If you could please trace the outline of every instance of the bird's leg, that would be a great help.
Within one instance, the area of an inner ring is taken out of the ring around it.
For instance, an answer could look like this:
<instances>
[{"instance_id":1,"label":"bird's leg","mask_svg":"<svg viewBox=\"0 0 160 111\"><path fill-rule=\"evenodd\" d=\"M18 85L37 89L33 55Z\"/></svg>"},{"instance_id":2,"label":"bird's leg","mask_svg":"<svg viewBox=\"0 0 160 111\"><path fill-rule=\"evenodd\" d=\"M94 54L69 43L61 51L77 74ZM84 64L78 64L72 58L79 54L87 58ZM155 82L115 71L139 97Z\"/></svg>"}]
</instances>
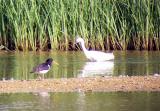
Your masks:
<instances>
[{"instance_id":1,"label":"bird's leg","mask_svg":"<svg viewBox=\"0 0 160 111\"><path fill-rule=\"evenodd\" d=\"M41 80L42 78L40 74L38 74L38 80Z\"/></svg>"},{"instance_id":2,"label":"bird's leg","mask_svg":"<svg viewBox=\"0 0 160 111\"><path fill-rule=\"evenodd\" d=\"M42 78L44 81L44 74L42 74Z\"/></svg>"}]
</instances>

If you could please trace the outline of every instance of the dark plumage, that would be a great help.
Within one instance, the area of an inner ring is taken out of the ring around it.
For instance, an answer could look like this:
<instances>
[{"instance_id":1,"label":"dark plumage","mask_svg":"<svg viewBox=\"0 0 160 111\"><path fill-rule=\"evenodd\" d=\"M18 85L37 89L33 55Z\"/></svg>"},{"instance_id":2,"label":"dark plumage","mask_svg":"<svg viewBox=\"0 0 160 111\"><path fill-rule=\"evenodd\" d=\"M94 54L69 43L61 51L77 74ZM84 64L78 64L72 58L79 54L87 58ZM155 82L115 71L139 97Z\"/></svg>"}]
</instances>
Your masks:
<instances>
[{"instance_id":1,"label":"dark plumage","mask_svg":"<svg viewBox=\"0 0 160 111\"><path fill-rule=\"evenodd\" d=\"M40 64L33 68L33 71L32 69L31 73L35 73L39 75L39 79L41 79L40 75L42 75L44 80L44 73L45 74L49 71L52 64L53 60L54 59L50 58L46 60L45 63Z\"/></svg>"}]
</instances>

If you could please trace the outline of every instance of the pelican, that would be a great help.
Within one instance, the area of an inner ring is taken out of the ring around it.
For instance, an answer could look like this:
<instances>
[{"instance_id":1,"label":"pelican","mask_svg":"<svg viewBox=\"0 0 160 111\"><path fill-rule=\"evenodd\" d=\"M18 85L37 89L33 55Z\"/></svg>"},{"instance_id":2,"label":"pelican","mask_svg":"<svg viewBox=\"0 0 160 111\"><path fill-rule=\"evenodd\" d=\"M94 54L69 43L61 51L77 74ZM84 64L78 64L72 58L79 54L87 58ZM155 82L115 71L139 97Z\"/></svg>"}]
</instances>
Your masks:
<instances>
[{"instance_id":1,"label":"pelican","mask_svg":"<svg viewBox=\"0 0 160 111\"><path fill-rule=\"evenodd\" d=\"M90 51L86 49L84 40L82 38L78 36L76 38L76 43L80 43L80 44L85 55L88 60L93 61L97 61L95 62L102 61L113 60L114 58L114 57L113 53L107 53L99 51Z\"/></svg>"}]
</instances>

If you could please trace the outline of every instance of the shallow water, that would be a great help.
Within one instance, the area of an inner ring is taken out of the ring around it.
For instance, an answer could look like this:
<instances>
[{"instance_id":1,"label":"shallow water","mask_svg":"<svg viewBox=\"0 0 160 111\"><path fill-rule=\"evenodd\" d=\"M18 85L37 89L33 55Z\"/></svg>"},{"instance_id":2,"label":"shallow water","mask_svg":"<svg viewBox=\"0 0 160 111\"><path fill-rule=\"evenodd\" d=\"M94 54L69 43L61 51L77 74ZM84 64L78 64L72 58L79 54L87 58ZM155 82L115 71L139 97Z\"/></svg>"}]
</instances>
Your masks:
<instances>
[{"instance_id":1,"label":"shallow water","mask_svg":"<svg viewBox=\"0 0 160 111\"><path fill-rule=\"evenodd\" d=\"M43 92L39 93L25 93L5 94L0 94L0 111L51 111L158 111L160 108L160 93L155 93L157 92L151 93L143 92L135 93L137 92L127 93L123 93L119 92L113 93L48 93Z\"/></svg>"},{"instance_id":2,"label":"shallow water","mask_svg":"<svg viewBox=\"0 0 160 111\"><path fill-rule=\"evenodd\" d=\"M110 75L114 76L125 75L148 75L158 73L160 72L160 52L148 52L142 51L144 52L134 51L114 51L115 56L115 60L106 62L87 62L83 53L81 52L49 52L33 53L35 52L24 53L20 52L16 53L8 53L0 52L0 79L33 79L37 77L36 75L29 73L35 65L42 62L46 60L46 58L50 57L55 58L53 59L61 65L58 66L54 65L49 72L45 77L48 78L64 78L77 77L100 76L105 76ZM130 93L125 92L103 93L104 92L90 93L54 93L40 92L38 93L20 93L0 94L0 111L55 111L115 111L158 111L160 108L160 92L134 92Z\"/></svg>"},{"instance_id":3,"label":"shallow water","mask_svg":"<svg viewBox=\"0 0 160 111\"><path fill-rule=\"evenodd\" d=\"M26 53L22 52L15 52L11 53L5 52L0 52L0 79L34 79L38 77L34 74L29 73L32 69L35 66L40 63L44 62L48 57L52 57L55 61L59 63L59 66L56 65L52 66L51 70L45 75L45 78L62 78L79 77L100 76L104 76L113 75L111 76L128 75L130 76L135 75L151 75L156 73L159 74L160 72L160 52L158 51L149 51L151 52L145 51L114 51L115 59L116 60L104 62L88 62L85 57L83 53L84 52L65 52L53 51L51 52L30 52Z\"/></svg>"}]
</instances>

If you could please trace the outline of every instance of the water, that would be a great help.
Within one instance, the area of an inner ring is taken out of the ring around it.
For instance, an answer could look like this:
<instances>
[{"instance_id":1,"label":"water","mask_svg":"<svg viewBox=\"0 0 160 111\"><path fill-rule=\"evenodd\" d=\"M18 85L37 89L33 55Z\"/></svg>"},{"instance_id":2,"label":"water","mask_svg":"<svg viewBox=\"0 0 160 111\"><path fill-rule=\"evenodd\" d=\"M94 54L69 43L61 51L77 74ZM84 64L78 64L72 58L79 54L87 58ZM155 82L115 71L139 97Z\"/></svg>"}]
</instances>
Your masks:
<instances>
[{"instance_id":1,"label":"water","mask_svg":"<svg viewBox=\"0 0 160 111\"><path fill-rule=\"evenodd\" d=\"M56 65L52 66L51 70L45 75L45 78L62 78L81 77L98 76L102 76L113 75L111 76L128 75L130 76L135 75L146 75L159 74L160 72L160 52L158 51L153 51L147 52L149 51L116 51L114 52L115 58L115 60L106 62L88 62L85 57L83 53L84 52L60 52L56 51L54 52L30 52L26 53L22 52L14 52L10 53L6 52L0 52L0 79L34 79L38 77L34 74L31 74L30 72L34 66L45 61L48 57L52 57L55 61L59 63L59 66Z\"/></svg>"},{"instance_id":2,"label":"water","mask_svg":"<svg viewBox=\"0 0 160 111\"><path fill-rule=\"evenodd\" d=\"M141 51L143 52L135 51L114 51L115 56L115 60L106 62L87 62L83 53L81 52L41 52L37 53L33 52L26 53L22 52L14 53L0 52L0 79L35 79L37 76L33 74L29 73L34 66L46 60L46 58L50 57L55 58L53 59L61 65L58 66L54 65L49 72L45 77L48 78L60 78L81 77L96 76L100 76L113 75L111 76L128 75L130 76L135 75L151 75L157 73L159 74L160 70L160 52L153 52ZM0 111L55 111L115 111L158 111L160 108L160 92L118 92L106 93L102 92L92 93L54 93L40 92L38 93L6 93L0 94Z\"/></svg>"},{"instance_id":3,"label":"water","mask_svg":"<svg viewBox=\"0 0 160 111\"><path fill-rule=\"evenodd\" d=\"M100 93L46 93L42 94L38 93L25 93L5 94L0 94L0 111L50 111L158 111L160 108L160 93L152 93L142 92L123 93L119 92L115 93L102 93L98 92Z\"/></svg>"}]
</instances>

